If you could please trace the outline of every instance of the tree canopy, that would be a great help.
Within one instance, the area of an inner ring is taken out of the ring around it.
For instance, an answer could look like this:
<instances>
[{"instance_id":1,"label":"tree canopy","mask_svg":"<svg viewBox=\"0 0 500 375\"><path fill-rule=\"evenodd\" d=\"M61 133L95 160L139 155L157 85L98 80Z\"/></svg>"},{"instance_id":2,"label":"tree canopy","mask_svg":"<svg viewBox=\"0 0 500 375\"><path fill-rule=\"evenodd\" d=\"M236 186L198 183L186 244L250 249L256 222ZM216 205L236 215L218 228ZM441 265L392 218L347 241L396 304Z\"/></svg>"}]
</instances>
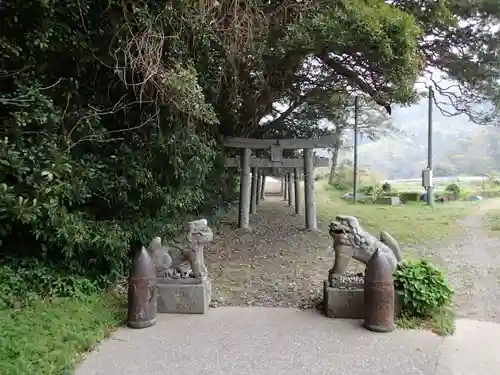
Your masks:
<instances>
[{"instance_id":1,"label":"tree canopy","mask_svg":"<svg viewBox=\"0 0 500 375\"><path fill-rule=\"evenodd\" d=\"M497 38L498 8L492 0L383 1L379 0L311 0L259 1L213 0L156 2L105 1L5 0L0 3L0 236L3 254L28 254L66 264L69 269L87 271L89 262L97 270L120 272L126 260L126 249L132 240L167 234L185 217L209 211L217 200L228 200L233 187L233 173L224 168L220 139L226 136L309 136L321 131L316 122L322 119L340 121L352 94L365 96L389 113L393 104L411 105L418 97L414 84L424 72L437 68L460 84L461 96L454 97L457 112L466 112L478 122L492 119L498 103L498 51ZM475 114L473 105L489 99L490 113Z\"/></svg>"}]
</instances>

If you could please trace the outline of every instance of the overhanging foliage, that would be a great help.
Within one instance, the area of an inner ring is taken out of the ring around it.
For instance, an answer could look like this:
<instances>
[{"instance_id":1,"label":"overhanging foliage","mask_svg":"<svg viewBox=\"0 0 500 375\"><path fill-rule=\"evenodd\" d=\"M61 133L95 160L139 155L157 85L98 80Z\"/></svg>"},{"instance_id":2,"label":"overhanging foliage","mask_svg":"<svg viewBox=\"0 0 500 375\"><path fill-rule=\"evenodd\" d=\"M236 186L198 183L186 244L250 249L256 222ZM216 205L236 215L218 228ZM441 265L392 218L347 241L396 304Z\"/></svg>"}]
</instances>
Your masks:
<instances>
[{"instance_id":1,"label":"overhanging foliage","mask_svg":"<svg viewBox=\"0 0 500 375\"><path fill-rule=\"evenodd\" d=\"M121 273L130 241L174 231L175 224L191 214L197 214L220 196L228 197L232 189L232 176L223 167L219 140L227 135L260 137L282 131L289 136L317 133L311 122L337 110L345 97L359 92L389 111L392 103L409 104L415 99L413 85L418 76L430 66L440 67L480 96L494 98L496 66L492 59L496 47L491 36L485 56L480 50L481 40L457 27L459 17L497 16L479 0L476 8L456 2L385 2L380 0L292 1L223 1L171 2L74 1L36 0L25 2L7 0L0 2L0 136L0 237L3 253L34 256L63 263L69 268ZM460 36L460 43L468 43L468 52L460 55L445 37ZM479 57L486 65L467 76L458 72ZM294 108L286 113L276 113L274 103L288 103ZM307 114L310 121L290 127L296 114ZM261 121L269 115L276 120L260 127ZM484 29L479 38L488 38Z\"/></svg>"}]
</instances>

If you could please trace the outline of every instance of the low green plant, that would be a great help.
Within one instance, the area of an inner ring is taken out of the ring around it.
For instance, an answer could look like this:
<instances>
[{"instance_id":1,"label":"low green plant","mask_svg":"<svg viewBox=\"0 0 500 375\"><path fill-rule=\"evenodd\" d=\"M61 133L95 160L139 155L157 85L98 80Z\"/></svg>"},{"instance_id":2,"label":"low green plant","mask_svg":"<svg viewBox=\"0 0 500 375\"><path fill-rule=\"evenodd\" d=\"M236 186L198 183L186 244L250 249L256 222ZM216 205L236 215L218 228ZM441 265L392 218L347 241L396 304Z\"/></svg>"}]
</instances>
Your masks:
<instances>
[{"instance_id":1,"label":"low green plant","mask_svg":"<svg viewBox=\"0 0 500 375\"><path fill-rule=\"evenodd\" d=\"M345 181L335 181L333 185L333 186L336 190L343 191L348 191L352 189L352 185Z\"/></svg>"},{"instance_id":2,"label":"low green plant","mask_svg":"<svg viewBox=\"0 0 500 375\"><path fill-rule=\"evenodd\" d=\"M431 318L422 318L409 316L406 314L399 316L396 320L398 327L404 329L422 329L429 330L441 336L452 335L455 331L455 314L449 309L446 308L441 310Z\"/></svg>"},{"instance_id":3,"label":"low green plant","mask_svg":"<svg viewBox=\"0 0 500 375\"><path fill-rule=\"evenodd\" d=\"M363 185L358 188L358 192L367 195L371 195L373 194L375 190L374 186L370 185Z\"/></svg>"},{"instance_id":4,"label":"low green plant","mask_svg":"<svg viewBox=\"0 0 500 375\"><path fill-rule=\"evenodd\" d=\"M70 297L77 299L82 299L88 296L99 292L104 283L97 280L91 280L85 277L69 273L51 266L47 266L36 260L15 260L9 259L0 262L0 310L9 309L17 309L31 305L32 302L41 298Z\"/></svg>"},{"instance_id":5,"label":"low green plant","mask_svg":"<svg viewBox=\"0 0 500 375\"><path fill-rule=\"evenodd\" d=\"M419 192L402 192L399 194L401 202L405 203L408 202L418 202L420 199L421 193Z\"/></svg>"},{"instance_id":6,"label":"low green plant","mask_svg":"<svg viewBox=\"0 0 500 375\"><path fill-rule=\"evenodd\" d=\"M461 189L460 193L459 200L464 200L464 201L468 200L469 196L473 195L470 189Z\"/></svg>"},{"instance_id":7,"label":"low green plant","mask_svg":"<svg viewBox=\"0 0 500 375\"><path fill-rule=\"evenodd\" d=\"M386 182L377 188L377 197L375 198L384 197L398 197L400 194L397 189L393 188L390 184Z\"/></svg>"},{"instance_id":8,"label":"low green plant","mask_svg":"<svg viewBox=\"0 0 500 375\"><path fill-rule=\"evenodd\" d=\"M417 261L405 261L397 267L394 273L394 280L395 288L402 299L402 313L411 317L432 317L439 313L442 309L450 305L453 294L453 290L447 281L443 272L425 260Z\"/></svg>"},{"instance_id":9,"label":"low green plant","mask_svg":"<svg viewBox=\"0 0 500 375\"><path fill-rule=\"evenodd\" d=\"M392 190L386 193L384 193L384 196L393 197L398 197L400 194L397 190L393 189Z\"/></svg>"},{"instance_id":10,"label":"low green plant","mask_svg":"<svg viewBox=\"0 0 500 375\"><path fill-rule=\"evenodd\" d=\"M459 185L455 183L452 183L448 185L445 190L447 196L451 196L453 199L454 200L458 200L460 197L461 190Z\"/></svg>"}]
</instances>

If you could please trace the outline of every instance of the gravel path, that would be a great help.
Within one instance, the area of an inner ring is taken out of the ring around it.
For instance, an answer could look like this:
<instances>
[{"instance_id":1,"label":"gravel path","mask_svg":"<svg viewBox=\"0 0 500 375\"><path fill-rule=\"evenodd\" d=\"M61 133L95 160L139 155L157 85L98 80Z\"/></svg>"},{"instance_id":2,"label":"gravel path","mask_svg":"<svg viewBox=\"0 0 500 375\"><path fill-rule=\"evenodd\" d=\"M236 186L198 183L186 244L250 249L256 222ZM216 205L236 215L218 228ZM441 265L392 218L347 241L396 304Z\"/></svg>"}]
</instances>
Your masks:
<instances>
[{"instance_id":1,"label":"gravel path","mask_svg":"<svg viewBox=\"0 0 500 375\"><path fill-rule=\"evenodd\" d=\"M250 225L253 233L240 234L236 229L237 217L230 217L215 235L216 244L206 251L206 261L212 281L213 305L246 306L297 307L306 308L315 306L322 297L322 286L333 263L333 253L331 249L331 241L324 225L321 233L305 231L304 215L294 215L294 209L283 202L281 197L273 196L266 196L266 200L261 202L257 215L251 215ZM352 262L352 271L360 266ZM325 224L319 223L320 228Z\"/></svg>"},{"instance_id":2,"label":"gravel path","mask_svg":"<svg viewBox=\"0 0 500 375\"><path fill-rule=\"evenodd\" d=\"M494 210L500 210L500 199L493 199L483 203L474 214L459 221L463 229L462 235L447 246L439 247L431 251L446 270L449 280L455 286L455 309L459 316L480 320L500 322L500 238L490 234L484 224L484 215L488 212Z\"/></svg>"},{"instance_id":3,"label":"gravel path","mask_svg":"<svg viewBox=\"0 0 500 375\"><path fill-rule=\"evenodd\" d=\"M213 305L246 306L297 307L307 308L315 306L322 298L322 282L326 278L334 257L330 248L331 242L324 223L319 223L319 227L323 229L321 233L305 232L303 215L296 216L281 198L269 196L263 201L258 214L251 217L252 233L238 234L236 227L236 216L229 218L216 235L216 244L206 252L208 268L213 281ZM500 209L500 199L493 199L480 204L472 215L459 221L464 231L458 238L420 246L417 250L422 256L442 266L455 289L455 309L458 316L481 320L500 322L500 238L492 236L483 225L483 217L488 211ZM358 262L350 262L351 271L358 271L363 267Z\"/></svg>"}]
</instances>

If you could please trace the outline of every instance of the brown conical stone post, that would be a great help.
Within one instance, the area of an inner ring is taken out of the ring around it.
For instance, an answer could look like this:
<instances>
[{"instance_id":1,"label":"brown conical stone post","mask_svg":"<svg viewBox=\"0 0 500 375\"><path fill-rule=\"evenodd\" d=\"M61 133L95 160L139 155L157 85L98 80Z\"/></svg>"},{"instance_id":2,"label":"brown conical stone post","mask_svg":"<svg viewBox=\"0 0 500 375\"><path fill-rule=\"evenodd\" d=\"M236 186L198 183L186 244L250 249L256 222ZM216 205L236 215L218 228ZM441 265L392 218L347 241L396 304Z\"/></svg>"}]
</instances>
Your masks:
<instances>
[{"instance_id":1,"label":"brown conical stone post","mask_svg":"<svg viewBox=\"0 0 500 375\"><path fill-rule=\"evenodd\" d=\"M157 283L155 265L150 255L146 249L142 247L133 258L128 284L128 302L127 325L131 328L145 328L153 326L156 322L157 304Z\"/></svg>"},{"instance_id":2,"label":"brown conical stone post","mask_svg":"<svg viewBox=\"0 0 500 375\"><path fill-rule=\"evenodd\" d=\"M368 330L376 332L392 332L395 328L394 320L395 302L395 296L393 276L392 277L393 270L391 265L383 254L377 249L370 259L367 264L364 287L364 308L365 312L364 325Z\"/></svg>"}]
</instances>

